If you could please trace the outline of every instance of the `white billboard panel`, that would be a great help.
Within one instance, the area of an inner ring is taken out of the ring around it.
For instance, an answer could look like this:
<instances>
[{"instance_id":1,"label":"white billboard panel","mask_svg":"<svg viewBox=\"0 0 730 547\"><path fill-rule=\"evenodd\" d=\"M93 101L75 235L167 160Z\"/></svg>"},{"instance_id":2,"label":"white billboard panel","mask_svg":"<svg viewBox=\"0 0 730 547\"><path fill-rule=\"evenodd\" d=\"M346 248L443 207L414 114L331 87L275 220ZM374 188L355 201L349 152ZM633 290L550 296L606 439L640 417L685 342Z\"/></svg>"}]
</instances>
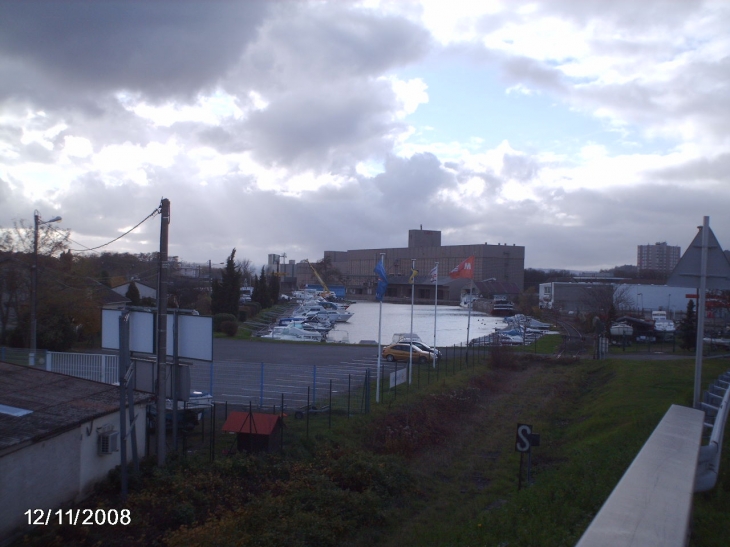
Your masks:
<instances>
[{"instance_id":1,"label":"white billboard panel","mask_svg":"<svg viewBox=\"0 0 730 547\"><path fill-rule=\"evenodd\" d=\"M148 312L132 311L129 318L130 326L130 351L144 353L155 353L155 327L154 314ZM116 310L102 309L102 348L107 349L119 349L119 320L122 310Z\"/></svg>"},{"instance_id":2,"label":"white billboard panel","mask_svg":"<svg viewBox=\"0 0 730 547\"><path fill-rule=\"evenodd\" d=\"M212 317L206 316L177 314L179 331L178 340L178 357L182 358L212 361L213 355L213 328ZM156 329L155 312L130 311L130 351L134 352L156 354ZM122 310L111 310L103 309L102 314L102 349L119 349L119 320ZM174 318L175 314L167 313L167 356L173 356Z\"/></svg>"},{"instance_id":3,"label":"white billboard panel","mask_svg":"<svg viewBox=\"0 0 730 547\"><path fill-rule=\"evenodd\" d=\"M178 314L178 357L183 358L212 361L213 357L213 326L212 317L208 316ZM173 328L174 314L167 314L167 355L173 356Z\"/></svg>"}]
</instances>

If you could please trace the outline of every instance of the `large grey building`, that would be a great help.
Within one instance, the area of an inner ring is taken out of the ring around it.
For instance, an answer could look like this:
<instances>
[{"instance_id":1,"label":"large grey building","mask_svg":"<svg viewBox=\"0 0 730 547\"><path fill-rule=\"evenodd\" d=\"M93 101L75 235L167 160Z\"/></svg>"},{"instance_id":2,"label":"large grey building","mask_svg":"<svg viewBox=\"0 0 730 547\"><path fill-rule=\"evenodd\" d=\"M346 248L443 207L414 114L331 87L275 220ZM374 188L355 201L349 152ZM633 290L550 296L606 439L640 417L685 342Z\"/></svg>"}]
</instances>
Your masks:
<instances>
[{"instance_id":1,"label":"large grey building","mask_svg":"<svg viewBox=\"0 0 730 547\"><path fill-rule=\"evenodd\" d=\"M637 249L637 267L640 272L650 270L660 272L667 274L671 273L679 261L681 254L681 250L679 246L670 246L665 242L658 242L654 244L639 245Z\"/></svg>"},{"instance_id":2,"label":"large grey building","mask_svg":"<svg viewBox=\"0 0 730 547\"><path fill-rule=\"evenodd\" d=\"M494 280L515 285L522 291L524 280L524 266L525 250L524 246L485 243L481 244L455 245L441 246L441 231L417 229L408 231L408 246L399 248L381 248L341 251L325 251L324 255L343 276L348 294L355 295L374 294L373 289L376 283L376 277L373 271L377 262L383 257L386 271L389 277L393 282L410 276L413 258L415 261L415 267L419 272L418 284L425 285L429 283L428 275L438 262L439 278L448 280L448 273L470 256L474 256L474 281ZM298 277L307 271L300 267L297 272ZM424 293L423 298L429 298Z\"/></svg>"}]
</instances>

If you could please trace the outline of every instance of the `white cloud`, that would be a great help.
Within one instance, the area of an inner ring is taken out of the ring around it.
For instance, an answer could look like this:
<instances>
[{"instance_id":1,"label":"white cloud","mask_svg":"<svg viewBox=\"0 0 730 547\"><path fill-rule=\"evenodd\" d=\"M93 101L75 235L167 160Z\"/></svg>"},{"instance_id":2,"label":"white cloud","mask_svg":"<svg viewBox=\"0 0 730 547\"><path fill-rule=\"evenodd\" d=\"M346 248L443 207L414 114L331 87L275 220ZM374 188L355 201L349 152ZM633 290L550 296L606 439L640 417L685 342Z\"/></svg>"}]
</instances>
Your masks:
<instances>
[{"instance_id":1,"label":"white cloud","mask_svg":"<svg viewBox=\"0 0 730 547\"><path fill-rule=\"evenodd\" d=\"M18 2L0 6L0 226L35 209L60 211L76 239L98 242L143 218L163 195L173 201L172 245L185 260L206 260L216 251L222 260L235 245L240 255L261 263L269 252L290 252L316 259L323 250L402 246L406 231L432 218L449 242L508 241L527 246L528 266L608 266L633 259L637 237L681 242L706 213L717 217L718 232L730 230L723 206L730 198L727 88L730 83L730 8L727 3L653 0L522 2L518 1L382 2L256 2L172 5L127 3L120 18L103 3L87 8L83 16L96 24L81 27L76 8L53 8L39 15ZM465 126L478 127L490 113L514 107L482 133L441 133L457 106ZM117 247L134 252L155 250L155 227L145 227ZM446 93L439 78L455 66L465 77ZM495 88L485 85L485 75L494 76ZM461 97L481 103L454 105Z\"/></svg>"}]
</instances>

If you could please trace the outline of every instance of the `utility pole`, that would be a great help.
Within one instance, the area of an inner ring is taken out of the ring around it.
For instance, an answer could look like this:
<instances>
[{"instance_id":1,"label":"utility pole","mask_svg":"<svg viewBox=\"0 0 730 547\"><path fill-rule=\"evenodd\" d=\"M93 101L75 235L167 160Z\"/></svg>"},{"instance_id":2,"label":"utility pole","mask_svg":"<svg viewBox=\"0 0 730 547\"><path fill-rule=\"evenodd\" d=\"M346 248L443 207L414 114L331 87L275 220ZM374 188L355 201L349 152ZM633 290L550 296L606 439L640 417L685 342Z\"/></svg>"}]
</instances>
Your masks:
<instances>
[{"instance_id":1,"label":"utility pole","mask_svg":"<svg viewBox=\"0 0 730 547\"><path fill-rule=\"evenodd\" d=\"M160 240L157 311L157 338L158 342L157 349L157 368L158 372L156 405L157 413L156 433L157 443L157 460L158 466L164 466L166 457L166 377L167 345L167 311L168 277L169 266L168 261L168 240L170 217L170 200L163 198L160 207L161 217Z\"/></svg>"},{"instance_id":2,"label":"utility pole","mask_svg":"<svg viewBox=\"0 0 730 547\"><path fill-rule=\"evenodd\" d=\"M36 361L37 339L37 298L39 239L39 226L55 222L62 221L61 217L57 216L47 221L41 221L41 217L39 212L35 209L34 214L34 235L33 262L31 268L31 296L30 319L30 340L29 365L34 366Z\"/></svg>"}]
</instances>

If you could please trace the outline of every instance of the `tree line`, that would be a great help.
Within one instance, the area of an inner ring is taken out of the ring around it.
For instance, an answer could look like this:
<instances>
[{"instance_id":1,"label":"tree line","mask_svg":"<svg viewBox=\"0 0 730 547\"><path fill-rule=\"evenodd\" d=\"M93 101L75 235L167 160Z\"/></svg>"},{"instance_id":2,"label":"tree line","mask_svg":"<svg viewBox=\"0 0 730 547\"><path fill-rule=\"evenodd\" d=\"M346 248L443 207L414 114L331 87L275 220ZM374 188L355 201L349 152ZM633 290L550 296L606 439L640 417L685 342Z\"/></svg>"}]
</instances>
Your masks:
<instances>
[{"instance_id":1,"label":"tree line","mask_svg":"<svg viewBox=\"0 0 730 547\"><path fill-rule=\"evenodd\" d=\"M131 305L155 307L157 302L152 298L139 295L142 284L156 289L159 269L158 253L84 253L70 250L69 231L42 223L38 226L36 339L39 350L66 351L74 347L99 347L101 332L101 307ZM254 285L254 299L264 308L279 300L279 277L266 274L265 269L257 276L249 259L236 260L234 248L222 271L220 280L204 275L189 277L171 272L168 284L168 306L174 308L193 309L204 315L227 312L238 316L241 284L245 283ZM12 228L0 230L0 344L15 347L29 347L32 292L32 268L36 259L34 251L35 226L21 220L14 223ZM121 295L111 289L129 282L125 295Z\"/></svg>"}]
</instances>

